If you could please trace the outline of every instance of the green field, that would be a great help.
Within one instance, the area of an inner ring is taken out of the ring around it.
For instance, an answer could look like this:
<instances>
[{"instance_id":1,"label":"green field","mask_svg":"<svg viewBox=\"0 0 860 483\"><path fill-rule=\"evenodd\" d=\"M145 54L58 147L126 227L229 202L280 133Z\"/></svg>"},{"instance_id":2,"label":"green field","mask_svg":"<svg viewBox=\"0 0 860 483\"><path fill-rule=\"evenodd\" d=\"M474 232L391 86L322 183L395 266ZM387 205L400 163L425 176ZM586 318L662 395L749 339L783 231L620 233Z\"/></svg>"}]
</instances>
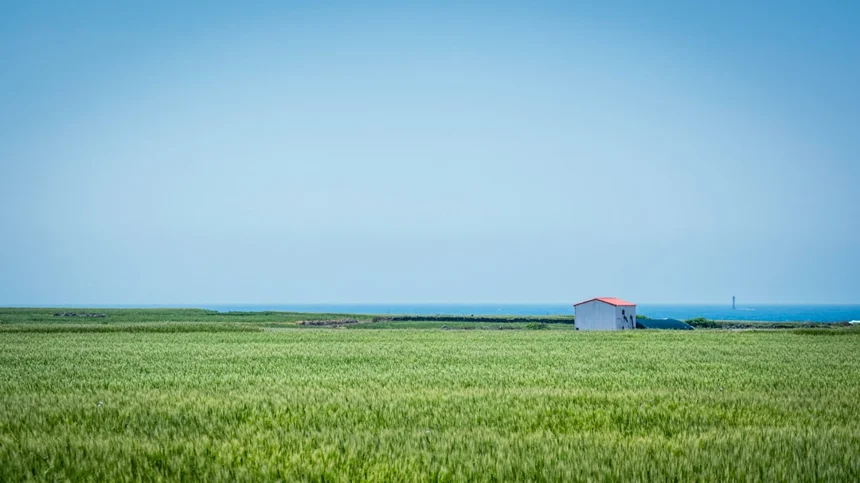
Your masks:
<instances>
[{"instance_id":1,"label":"green field","mask_svg":"<svg viewBox=\"0 0 860 483\"><path fill-rule=\"evenodd\" d=\"M436 322L369 322L345 329L296 327L295 321L340 316L272 313L221 315L204 311L105 311L106 318L52 317L52 310L0 309L0 481L41 480L336 480L561 480L662 480L857 481L860 477L860 330L849 329L645 331L579 333L562 324L549 330L439 330ZM408 329L380 328L400 323Z\"/></svg>"}]
</instances>

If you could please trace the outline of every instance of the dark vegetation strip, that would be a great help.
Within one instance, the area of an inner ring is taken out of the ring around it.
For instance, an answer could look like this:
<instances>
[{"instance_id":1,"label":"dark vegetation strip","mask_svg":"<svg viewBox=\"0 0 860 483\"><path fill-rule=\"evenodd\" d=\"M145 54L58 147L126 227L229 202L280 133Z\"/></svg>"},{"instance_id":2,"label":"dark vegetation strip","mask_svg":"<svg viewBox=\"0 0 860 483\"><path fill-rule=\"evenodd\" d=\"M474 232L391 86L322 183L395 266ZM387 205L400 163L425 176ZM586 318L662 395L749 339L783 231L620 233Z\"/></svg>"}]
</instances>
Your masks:
<instances>
[{"instance_id":1,"label":"dark vegetation strip","mask_svg":"<svg viewBox=\"0 0 860 483\"><path fill-rule=\"evenodd\" d=\"M568 316L543 317L539 316L464 316L442 315L396 315L392 316L374 316L372 322L399 322L403 321L418 322L465 322L488 323L507 323L522 322L572 324L574 323L574 316Z\"/></svg>"},{"instance_id":2,"label":"dark vegetation strip","mask_svg":"<svg viewBox=\"0 0 860 483\"><path fill-rule=\"evenodd\" d=\"M753 321L734 321L712 320L704 318L697 318L684 321L696 328L713 329L821 329L850 328L851 324L844 322L775 322Z\"/></svg>"},{"instance_id":3,"label":"dark vegetation strip","mask_svg":"<svg viewBox=\"0 0 860 483\"><path fill-rule=\"evenodd\" d=\"M125 332L148 333L175 333L198 332L258 332L263 331L263 327L248 324L210 323L166 322L162 323L118 324L0 324L0 333L118 333Z\"/></svg>"}]
</instances>

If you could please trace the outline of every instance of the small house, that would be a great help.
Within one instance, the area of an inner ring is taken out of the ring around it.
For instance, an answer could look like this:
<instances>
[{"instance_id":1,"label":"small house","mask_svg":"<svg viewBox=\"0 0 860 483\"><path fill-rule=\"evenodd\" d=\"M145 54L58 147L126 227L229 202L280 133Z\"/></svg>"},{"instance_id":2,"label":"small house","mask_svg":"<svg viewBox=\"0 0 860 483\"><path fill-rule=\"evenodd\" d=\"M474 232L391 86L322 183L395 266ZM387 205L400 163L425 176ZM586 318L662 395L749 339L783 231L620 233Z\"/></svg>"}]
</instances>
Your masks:
<instances>
[{"instance_id":1,"label":"small house","mask_svg":"<svg viewBox=\"0 0 860 483\"><path fill-rule=\"evenodd\" d=\"M575 304L575 329L580 330L633 330L636 326L636 304L612 297L598 297Z\"/></svg>"}]
</instances>

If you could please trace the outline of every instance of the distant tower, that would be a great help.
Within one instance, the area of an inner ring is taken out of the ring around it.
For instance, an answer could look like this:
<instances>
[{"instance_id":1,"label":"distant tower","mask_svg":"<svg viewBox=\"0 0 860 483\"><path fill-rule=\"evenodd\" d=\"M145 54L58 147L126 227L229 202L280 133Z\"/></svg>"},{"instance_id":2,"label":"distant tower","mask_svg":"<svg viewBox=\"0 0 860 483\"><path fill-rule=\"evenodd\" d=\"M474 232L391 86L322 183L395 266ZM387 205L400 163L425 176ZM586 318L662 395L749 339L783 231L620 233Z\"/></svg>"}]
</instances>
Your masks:
<instances>
[{"instance_id":1,"label":"distant tower","mask_svg":"<svg viewBox=\"0 0 860 483\"><path fill-rule=\"evenodd\" d=\"M735 305L735 296L733 296L732 299L732 309L734 310L736 308Z\"/></svg>"}]
</instances>

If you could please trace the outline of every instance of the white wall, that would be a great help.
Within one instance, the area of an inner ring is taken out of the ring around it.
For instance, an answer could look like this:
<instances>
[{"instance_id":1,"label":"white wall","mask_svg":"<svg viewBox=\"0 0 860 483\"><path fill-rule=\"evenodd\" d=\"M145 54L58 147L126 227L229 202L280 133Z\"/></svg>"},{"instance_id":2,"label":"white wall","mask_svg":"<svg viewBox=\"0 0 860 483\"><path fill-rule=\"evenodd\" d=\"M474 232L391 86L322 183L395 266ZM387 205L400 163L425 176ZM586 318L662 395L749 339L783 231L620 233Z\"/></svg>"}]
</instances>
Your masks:
<instances>
[{"instance_id":1,"label":"white wall","mask_svg":"<svg viewBox=\"0 0 860 483\"><path fill-rule=\"evenodd\" d=\"M596 300L575 306L575 327L579 330L617 330L617 326L615 306Z\"/></svg>"},{"instance_id":2,"label":"white wall","mask_svg":"<svg viewBox=\"0 0 860 483\"><path fill-rule=\"evenodd\" d=\"M635 329L636 306L615 306L616 328L619 330L628 330Z\"/></svg>"}]
</instances>

